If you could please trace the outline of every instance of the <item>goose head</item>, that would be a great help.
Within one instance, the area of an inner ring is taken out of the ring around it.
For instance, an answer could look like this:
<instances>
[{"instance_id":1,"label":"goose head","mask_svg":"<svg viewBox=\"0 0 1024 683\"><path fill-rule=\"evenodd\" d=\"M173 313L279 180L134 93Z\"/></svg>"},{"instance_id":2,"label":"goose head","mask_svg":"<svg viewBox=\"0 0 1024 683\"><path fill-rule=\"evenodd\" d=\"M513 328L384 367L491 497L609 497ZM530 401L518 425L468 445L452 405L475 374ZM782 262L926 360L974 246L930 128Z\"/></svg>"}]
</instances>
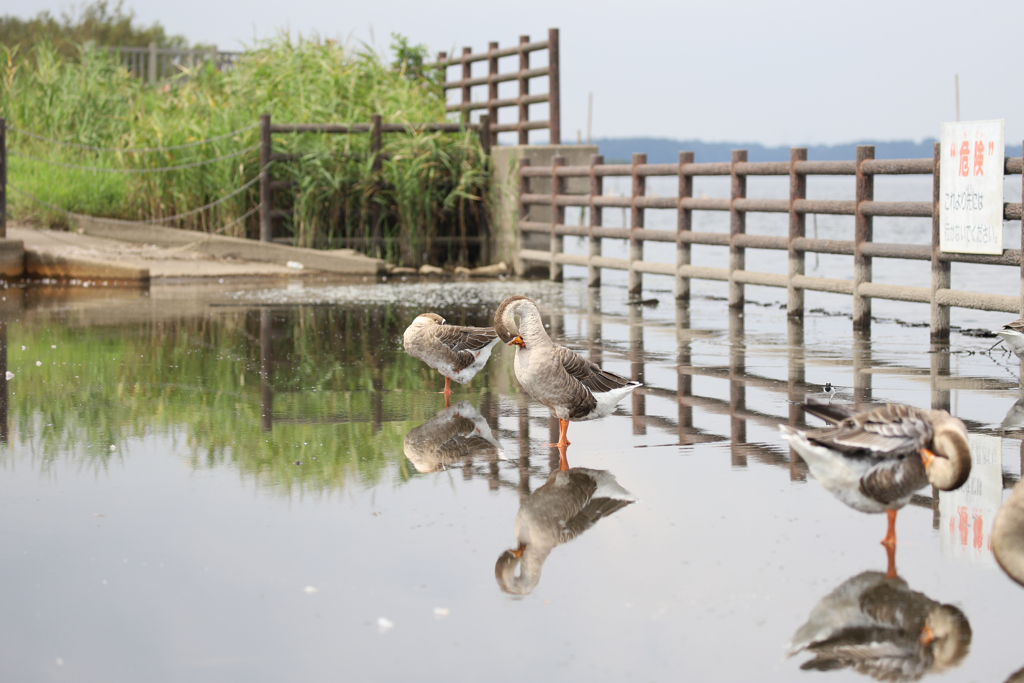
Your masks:
<instances>
[{"instance_id":1,"label":"goose head","mask_svg":"<svg viewBox=\"0 0 1024 683\"><path fill-rule=\"evenodd\" d=\"M505 551L498 559L495 566L495 577L499 586L504 592L517 595L528 595L539 583L543 558L540 562L532 561L528 554L525 558L524 553L529 553L527 544L521 543L516 549ZM520 574L516 576L516 569L521 564Z\"/></svg>"},{"instance_id":2,"label":"goose head","mask_svg":"<svg viewBox=\"0 0 1024 683\"><path fill-rule=\"evenodd\" d=\"M930 450L922 447L920 454L925 467L929 482L941 490L951 491L958 488L966 482L971 470L971 457L966 428L963 421L944 413L933 421L933 436Z\"/></svg>"},{"instance_id":3,"label":"goose head","mask_svg":"<svg viewBox=\"0 0 1024 683\"><path fill-rule=\"evenodd\" d=\"M972 638L972 631L966 616L956 607L946 604L934 606L928 613L919 642L931 650L933 660L931 672L940 672L958 666L968 654Z\"/></svg>"},{"instance_id":4,"label":"goose head","mask_svg":"<svg viewBox=\"0 0 1024 683\"><path fill-rule=\"evenodd\" d=\"M436 313L429 312L427 313L422 313L415 318L412 324L415 325L429 325L434 324L441 325L445 325L446 323L445 319Z\"/></svg>"},{"instance_id":5,"label":"goose head","mask_svg":"<svg viewBox=\"0 0 1024 683\"><path fill-rule=\"evenodd\" d=\"M495 314L494 323L494 328L501 341L508 345L515 345L525 349L526 344L520 332L516 317L524 307L531 307L539 319L539 313L534 302L523 295L515 295L505 299L499 306Z\"/></svg>"}]
</instances>

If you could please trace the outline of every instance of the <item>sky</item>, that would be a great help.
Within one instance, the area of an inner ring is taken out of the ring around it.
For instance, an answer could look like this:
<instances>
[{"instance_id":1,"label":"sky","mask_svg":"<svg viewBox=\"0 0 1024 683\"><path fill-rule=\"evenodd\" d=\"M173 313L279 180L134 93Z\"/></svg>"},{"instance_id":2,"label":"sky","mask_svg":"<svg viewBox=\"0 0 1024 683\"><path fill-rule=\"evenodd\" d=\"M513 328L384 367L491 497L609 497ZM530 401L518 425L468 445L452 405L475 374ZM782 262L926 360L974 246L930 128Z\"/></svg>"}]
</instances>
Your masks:
<instances>
[{"instance_id":1,"label":"sky","mask_svg":"<svg viewBox=\"0 0 1024 683\"><path fill-rule=\"evenodd\" d=\"M386 52L393 31L430 47L431 52L469 46L484 52L489 41L512 46L521 34L544 40L550 27L560 28L562 118L563 142L586 130L588 92L593 94L592 137L660 137L784 145L836 144L857 141L938 138L942 122L956 120L954 76L959 76L960 120L1006 119L1006 152L1019 151L1024 132L1024 90L1020 83L1020 28L1024 23L1024 3L1019 0L962 2L917 2L866 0L860 2L635 0L617 3L520 0L514 3L472 3L441 0L379 0L372 2L309 0L177 0L173 3L148 0L124 1L144 24L159 21L171 34L183 34L192 42L216 43L221 50L237 49L282 31L371 44ZM0 8L0 12L29 17L44 9L59 15L73 4L52 0L21 0L16 9ZM537 80L534 92L545 90L544 79ZM535 52L535 65L546 60Z\"/></svg>"}]
</instances>

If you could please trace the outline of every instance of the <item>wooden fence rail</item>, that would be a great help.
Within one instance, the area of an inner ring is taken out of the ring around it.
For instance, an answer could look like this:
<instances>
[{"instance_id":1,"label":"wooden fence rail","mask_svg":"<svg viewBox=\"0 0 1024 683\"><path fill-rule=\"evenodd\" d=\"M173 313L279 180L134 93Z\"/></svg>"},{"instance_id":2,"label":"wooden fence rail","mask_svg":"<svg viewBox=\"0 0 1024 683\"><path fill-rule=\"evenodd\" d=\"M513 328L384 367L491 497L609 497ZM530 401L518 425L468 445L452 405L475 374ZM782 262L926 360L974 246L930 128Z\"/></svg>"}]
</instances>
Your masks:
<instances>
[{"instance_id":1,"label":"wooden fence rail","mask_svg":"<svg viewBox=\"0 0 1024 683\"><path fill-rule=\"evenodd\" d=\"M806 148L791 148L790 162L748 162L745 150L735 150L728 163L694 163L692 152L680 152L678 164L647 164L645 154L633 154L632 164L604 164L601 155L593 155L589 166L566 166L564 158L555 156L550 167L531 167L527 158L519 160L519 217L520 245L524 233L550 234L550 250L518 249L518 260L549 263L551 280L560 280L563 264L588 267L588 285L599 285L601 268L628 271L630 293L641 293L643 273L674 276L677 299L689 298L691 278L729 282L729 306L742 306L746 284L786 288L789 316L803 316L805 290L852 295L854 328L870 326L872 298L930 303L932 337L948 339L950 306L1024 314L1024 269L1020 249L1005 249L1001 255L946 254L939 250L939 146L936 142L933 159L874 160L874 146L858 146L855 161L808 161ZM1022 267L1022 290L1016 295L951 290L950 264L955 262ZM932 217L932 242L931 246L872 242L873 217ZM931 288L872 283L873 257L932 261ZM876 201L872 194L875 175L933 175L932 202ZM806 177L812 175L846 175L855 177L855 200L849 201L806 199ZM810 239L804 234L807 214L854 215L854 240ZM807 252L854 255L854 279L811 277L805 274L804 263ZM789 200L746 198L746 179L751 176L788 176L790 185ZM748 248L788 251L788 268L785 274L746 271L744 250ZM790 227L786 236L746 235L746 213L788 213ZM691 263L691 244L717 245L729 248L728 268L705 267ZM730 198L693 197L694 176L730 176ZM730 212L729 233L692 231L693 211ZM644 241L676 243L676 263L643 261ZM676 231L645 228L645 209L674 209L678 217ZM677 196L646 196L646 177L678 177ZM602 226L602 208L620 207L631 211L630 227L612 228ZM631 177L631 196L604 196L602 178ZM601 240L607 238L629 240L629 255L626 259L601 256ZM589 238L589 255L564 254L563 243L565 235ZM589 207L589 226L565 226L565 207ZM590 178L589 194L564 195L565 178ZM1004 220L1022 220L1022 203L1006 202L1003 208ZM551 178L550 194L530 193L530 178ZM530 219L530 206L551 206L551 220L544 222ZM1022 157L1005 157L1004 174L1022 175Z\"/></svg>"},{"instance_id":2,"label":"wooden fence rail","mask_svg":"<svg viewBox=\"0 0 1024 683\"><path fill-rule=\"evenodd\" d=\"M447 105L448 112L461 111L462 122L469 122L473 110L486 110L490 123L490 143L496 145L499 132L518 132L518 145L529 145L529 130L549 129L550 144L561 144L560 126L559 29L548 29L548 40L531 42L528 35L519 36L519 45L500 49L497 42L490 42L487 52L473 53L471 47L464 47L461 56L448 57L447 52L439 52L437 61L423 67L441 69L444 93L455 89L461 91L461 103ZM545 102L549 105L549 119L530 121L529 116L529 105ZM518 96L513 98L498 98L498 83L512 81L518 82ZM499 58L519 55L519 70L503 74L499 72ZM530 54L542 50L548 51L548 66L530 68ZM548 77L548 92L530 95L530 79ZM518 120L514 123L499 123L498 110L511 107L517 108ZM484 85L488 87L487 99L473 102L472 87ZM488 62L488 75L473 77L472 64L484 61ZM461 66L461 78L449 81L447 77L448 67Z\"/></svg>"},{"instance_id":3,"label":"wooden fence rail","mask_svg":"<svg viewBox=\"0 0 1024 683\"><path fill-rule=\"evenodd\" d=\"M231 69L236 59L243 53L219 51L214 47L199 50L157 47L156 42L151 42L148 47L111 46L106 49L117 57L121 63L133 76L144 79L147 83L153 83L173 77L181 73L186 69L191 69L205 62L212 62L217 70Z\"/></svg>"}]
</instances>

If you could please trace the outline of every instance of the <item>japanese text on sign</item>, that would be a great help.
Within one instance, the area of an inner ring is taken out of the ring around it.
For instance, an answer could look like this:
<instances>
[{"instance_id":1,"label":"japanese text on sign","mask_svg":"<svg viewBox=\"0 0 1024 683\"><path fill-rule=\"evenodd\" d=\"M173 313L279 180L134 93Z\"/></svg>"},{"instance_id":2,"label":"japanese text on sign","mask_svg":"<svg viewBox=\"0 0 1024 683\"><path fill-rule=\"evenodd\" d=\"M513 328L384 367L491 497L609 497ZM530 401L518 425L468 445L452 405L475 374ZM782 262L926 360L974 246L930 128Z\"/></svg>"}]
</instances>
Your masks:
<instances>
[{"instance_id":1,"label":"japanese text on sign","mask_svg":"<svg viewBox=\"0 0 1024 683\"><path fill-rule=\"evenodd\" d=\"M940 173L940 249L945 252L989 254L1002 254L1004 121L996 121L948 123L942 125Z\"/></svg>"}]
</instances>

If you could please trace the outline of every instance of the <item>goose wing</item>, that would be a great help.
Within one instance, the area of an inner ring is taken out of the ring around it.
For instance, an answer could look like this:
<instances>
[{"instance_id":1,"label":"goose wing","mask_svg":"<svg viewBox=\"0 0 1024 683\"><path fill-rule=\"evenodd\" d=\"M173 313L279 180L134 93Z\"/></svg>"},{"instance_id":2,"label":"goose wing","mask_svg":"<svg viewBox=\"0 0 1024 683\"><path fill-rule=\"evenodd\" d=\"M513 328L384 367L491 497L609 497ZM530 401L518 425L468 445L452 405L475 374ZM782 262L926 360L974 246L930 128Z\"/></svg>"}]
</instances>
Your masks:
<instances>
[{"instance_id":1,"label":"goose wing","mask_svg":"<svg viewBox=\"0 0 1024 683\"><path fill-rule=\"evenodd\" d=\"M440 325L430 328L431 335L451 354L453 368L458 372L472 365L476 359L479 351L495 343L498 338L494 328L466 327L447 325Z\"/></svg>"},{"instance_id":2,"label":"goose wing","mask_svg":"<svg viewBox=\"0 0 1024 683\"><path fill-rule=\"evenodd\" d=\"M593 393L604 393L634 383L629 379L603 369L595 363L583 357L577 353L563 346L556 346L554 350L556 358L566 373Z\"/></svg>"},{"instance_id":3,"label":"goose wing","mask_svg":"<svg viewBox=\"0 0 1024 683\"><path fill-rule=\"evenodd\" d=\"M559 542L563 543L573 539L595 524L600 519L610 515L628 505L634 501L608 498L593 498L585 506L562 526L559 536Z\"/></svg>"},{"instance_id":4,"label":"goose wing","mask_svg":"<svg viewBox=\"0 0 1024 683\"><path fill-rule=\"evenodd\" d=\"M933 431L927 412L908 406L896 404L887 404L878 408L850 416L829 427L808 431L807 436L810 440L850 456L865 456L874 459L900 458L922 447L931 440Z\"/></svg>"},{"instance_id":5,"label":"goose wing","mask_svg":"<svg viewBox=\"0 0 1024 683\"><path fill-rule=\"evenodd\" d=\"M1018 319L1006 324L1002 328L1003 330L1012 331L1020 333L1024 333L1024 318L1020 318Z\"/></svg>"}]
</instances>

